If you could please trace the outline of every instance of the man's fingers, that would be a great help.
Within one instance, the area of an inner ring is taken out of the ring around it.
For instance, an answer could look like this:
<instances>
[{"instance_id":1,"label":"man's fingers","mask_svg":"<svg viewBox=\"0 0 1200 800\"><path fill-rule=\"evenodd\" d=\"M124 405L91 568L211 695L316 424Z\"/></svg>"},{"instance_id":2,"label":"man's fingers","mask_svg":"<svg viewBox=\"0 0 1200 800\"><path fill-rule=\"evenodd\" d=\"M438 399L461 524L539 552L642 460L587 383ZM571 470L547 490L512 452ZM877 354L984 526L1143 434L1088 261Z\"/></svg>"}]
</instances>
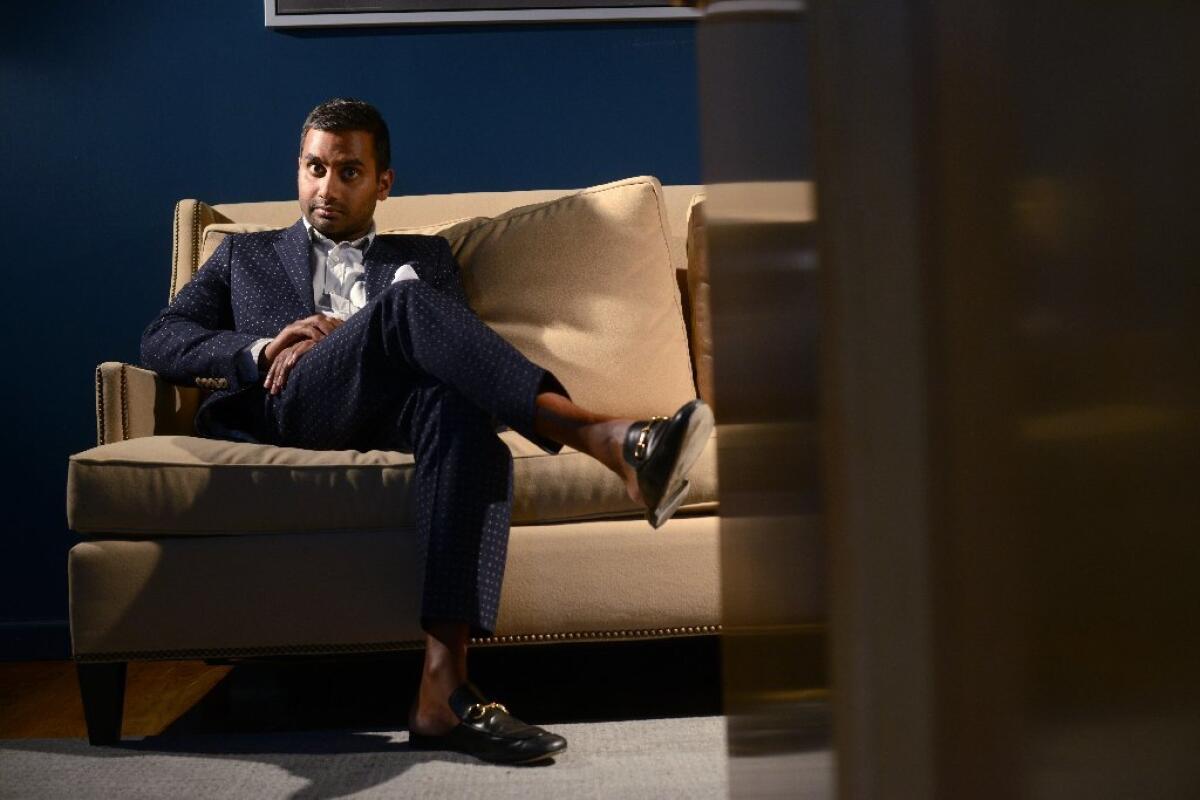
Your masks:
<instances>
[{"instance_id":1,"label":"man's fingers","mask_svg":"<svg viewBox=\"0 0 1200 800\"><path fill-rule=\"evenodd\" d=\"M316 340L306 340L298 343L289 348L275 363L278 367L273 386L272 394L276 394L285 387L290 372L301 356L315 346Z\"/></svg>"},{"instance_id":2,"label":"man's fingers","mask_svg":"<svg viewBox=\"0 0 1200 800\"><path fill-rule=\"evenodd\" d=\"M303 320L306 324L320 328L324 331L330 318L321 312L308 317Z\"/></svg>"},{"instance_id":3,"label":"man's fingers","mask_svg":"<svg viewBox=\"0 0 1200 800\"><path fill-rule=\"evenodd\" d=\"M285 387L288 374L300 356L309 351L325 334L318 324L318 320L313 316L290 324L285 331L294 329L300 333L301 338L280 351L271 362L262 385L273 395L277 394Z\"/></svg>"},{"instance_id":4,"label":"man's fingers","mask_svg":"<svg viewBox=\"0 0 1200 800\"><path fill-rule=\"evenodd\" d=\"M331 334L335 329L341 325L343 321L335 317L328 317L324 315L320 315L320 319L313 323L314 327L320 331L320 336L313 336L312 339L319 340L325 336Z\"/></svg>"},{"instance_id":5,"label":"man's fingers","mask_svg":"<svg viewBox=\"0 0 1200 800\"><path fill-rule=\"evenodd\" d=\"M298 330L297 342L322 336L324 335L315 321L306 321Z\"/></svg>"},{"instance_id":6,"label":"man's fingers","mask_svg":"<svg viewBox=\"0 0 1200 800\"><path fill-rule=\"evenodd\" d=\"M285 351L273 361L269 372L266 386L271 394L278 394L278 378L279 370L283 361L287 351Z\"/></svg>"},{"instance_id":7,"label":"man's fingers","mask_svg":"<svg viewBox=\"0 0 1200 800\"><path fill-rule=\"evenodd\" d=\"M302 330L303 337L300 341L310 340L313 341L319 341L334 329L326 323L314 321L306 325Z\"/></svg>"},{"instance_id":8,"label":"man's fingers","mask_svg":"<svg viewBox=\"0 0 1200 800\"><path fill-rule=\"evenodd\" d=\"M273 395L278 393L281 387L279 380L280 372L291 350L296 345L292 345L280 352L272 362L269 369L263 386Z\"/></svg>"},{"instance_id":9,"label":"man's fingers","mask_svg":"<svg viewBox=\"0 0 1200 800\"><path fill-rule=\"evenodd\" d=\"M289 352L287 357L282 365L277 378L277 391L281 391L286 385L288 375L298 356L296 350L294 349Z\"/></svg>"},{"instance_id":10,"label":"man's fingers","mask_svg":"<svg viewBox=\"0 0 1200 800\"><path fill-rule=\"evenodd\" d=\"M287 348L304 341L319 341L342 324L342 320L319 313L298 320L286 326L275 339L281 346L280 352L275 354L277 359Z\"/></svg>"}]
</instances>

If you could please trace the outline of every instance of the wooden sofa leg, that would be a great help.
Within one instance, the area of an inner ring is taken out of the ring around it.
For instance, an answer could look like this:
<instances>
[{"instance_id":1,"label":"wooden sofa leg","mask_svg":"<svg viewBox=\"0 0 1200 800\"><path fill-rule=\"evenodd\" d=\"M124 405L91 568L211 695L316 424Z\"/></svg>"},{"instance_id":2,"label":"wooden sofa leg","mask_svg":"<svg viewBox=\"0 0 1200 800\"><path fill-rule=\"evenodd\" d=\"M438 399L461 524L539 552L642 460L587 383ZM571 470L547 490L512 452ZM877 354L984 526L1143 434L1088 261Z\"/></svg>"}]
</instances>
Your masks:
<instances>
[{"instance_id":1,"label":"wooden sofa leg","mask_svg":"<svg viewBox=\"0 0 1200 800\"><path fill-rule=\"evenodd\" d=\"M108 663L77 663L77 671L84 711L89 743L93 745L109 745L119 742L121 734L127 662Z\"/></svg>"}]
</instances>

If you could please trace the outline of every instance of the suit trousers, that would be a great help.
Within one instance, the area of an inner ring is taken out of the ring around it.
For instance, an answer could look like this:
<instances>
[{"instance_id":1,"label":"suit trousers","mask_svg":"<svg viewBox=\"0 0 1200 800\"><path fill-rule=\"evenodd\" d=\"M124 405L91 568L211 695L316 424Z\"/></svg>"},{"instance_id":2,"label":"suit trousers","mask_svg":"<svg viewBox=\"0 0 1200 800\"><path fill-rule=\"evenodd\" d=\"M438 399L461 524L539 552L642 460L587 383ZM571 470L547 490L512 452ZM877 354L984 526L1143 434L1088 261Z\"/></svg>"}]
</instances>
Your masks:
<instances>
[{"instance_id":1,"label":"suit trousers","mask_svg":"<svg viewBox=\"0 0 1200 800\"><path fill-rule=\"evenodd\" d=\"M513 464L509 449L496 435L496 422L506 424L550 452L562 447L533 433L537 392L551 390L567 394L555 376L528 360L461 303L416 279L393 283L297 361L279 395L263 394L260 436L266 442L312 449L391 449L414 454L415 521L425 560L421 623L426 629L431 620L465 621L475 636L488 636L494 631L505 564L512 503Z\"/></svg>"}]
</instances>

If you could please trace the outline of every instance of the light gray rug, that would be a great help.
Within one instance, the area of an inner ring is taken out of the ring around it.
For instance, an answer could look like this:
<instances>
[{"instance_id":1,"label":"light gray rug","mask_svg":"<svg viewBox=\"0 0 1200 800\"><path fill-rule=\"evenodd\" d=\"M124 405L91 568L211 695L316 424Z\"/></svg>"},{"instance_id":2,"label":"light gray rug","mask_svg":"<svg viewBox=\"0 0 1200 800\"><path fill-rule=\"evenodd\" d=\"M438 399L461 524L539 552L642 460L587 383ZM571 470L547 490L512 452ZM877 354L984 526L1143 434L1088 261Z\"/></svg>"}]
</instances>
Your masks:
<instances>
[{"instance_id":1,"label":"light gray rug","mask_svg":"<svg viewBox=\"0 0 1200 800\"><path fill-rule=\"evenodd\" d=\"M569 749L553 763L544 766L498 767L456 754L409 751L406 732L331 732L184 736L126 739L119 747L93 748L83 740L0 740L0 798L145 798L266 799L314 800L318 798L479 798L483 800L546 798L721 798L727 795L725 722L723 717L547 725L568 739Z\"/></svg>"}]
</instances>

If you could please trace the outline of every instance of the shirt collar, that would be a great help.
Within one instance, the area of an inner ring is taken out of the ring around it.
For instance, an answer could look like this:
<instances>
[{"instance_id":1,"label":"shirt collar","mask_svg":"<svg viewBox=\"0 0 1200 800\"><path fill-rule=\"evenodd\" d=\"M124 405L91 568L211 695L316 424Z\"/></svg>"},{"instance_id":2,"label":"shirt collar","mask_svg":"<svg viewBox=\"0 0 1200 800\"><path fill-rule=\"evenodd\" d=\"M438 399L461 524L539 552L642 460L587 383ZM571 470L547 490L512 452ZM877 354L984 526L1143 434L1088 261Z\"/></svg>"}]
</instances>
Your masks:
<instances>
[{"instance_id":1,"label":"shirt collar","mask_svg":"<svg viewBox=\"0 0 1200 800\"><path fill-rule=\"evenodd\" d=\"M365 254L372 245L377 233L376 225L373 220L366 235L351 242L334 242L320 232L303 216L302 221L307 231L311 243L319 245L326 251L330 250L338 244L345 244L356 249Z\"/></svg>"}]
</instances>

